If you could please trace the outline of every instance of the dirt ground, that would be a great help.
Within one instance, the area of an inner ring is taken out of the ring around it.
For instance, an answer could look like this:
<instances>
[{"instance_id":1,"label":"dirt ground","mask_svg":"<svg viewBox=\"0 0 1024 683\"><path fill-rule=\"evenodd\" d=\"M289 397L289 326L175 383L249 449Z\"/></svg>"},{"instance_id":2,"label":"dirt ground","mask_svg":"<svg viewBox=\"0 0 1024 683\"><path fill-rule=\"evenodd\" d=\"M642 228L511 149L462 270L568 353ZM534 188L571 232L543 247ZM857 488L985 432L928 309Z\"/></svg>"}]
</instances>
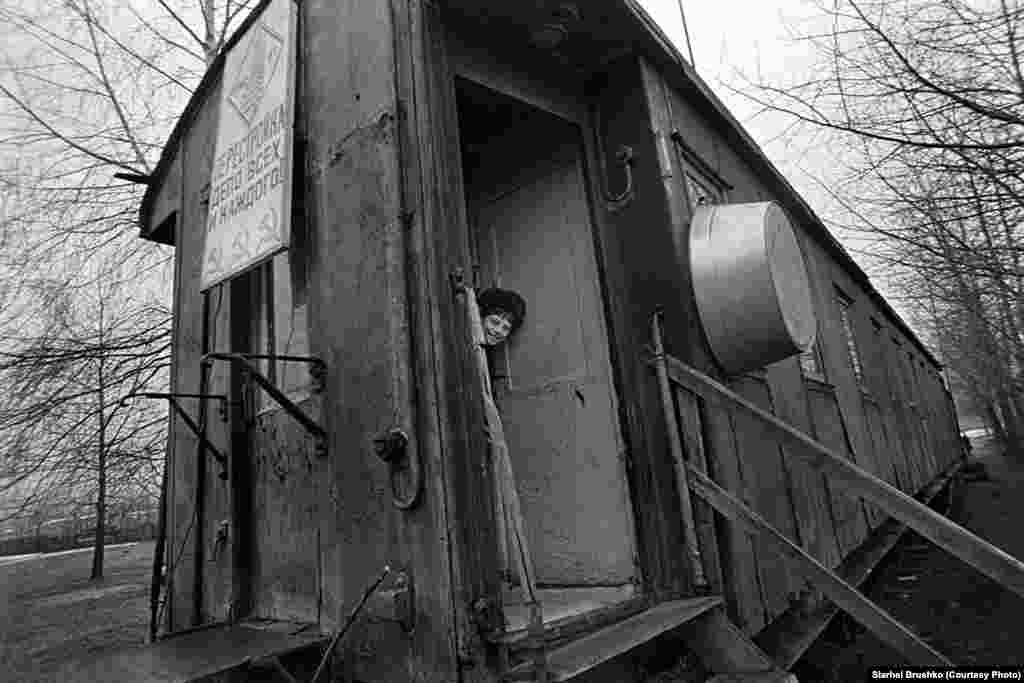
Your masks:
<instances>
[{"instance_id":1,"label":"dirt ground","mask_svg":"<svg viewBox=\"0 0 1024 683\"><path fill-rule=\"evenodd\" d=\"M1024 598L1010 592L916 534L908 532L865 587L869 597L958 665L993 666L1024 666ZM1024 559L1024 463L1010 459L997 452L991 440L974 440L974 460L984 463L989 479L976 481L956 480L948 516L1018 559ZM869 668L880 666L900 666L909 664L903 657L846 617L837 619L826 633L806 654L795 670L802 683L849 683L869 680Z\"/></svg>"},{"instance_id":2,"label":"dirt ground","mask_svg":"<svg viewBox=\"0 0 1024 683\"><path fill-rule=\"evenodd\" d=\"M90 657L105 649L144 642L149 624L149 590L154 542L143 542L110 547L106 550L105 579L96 583L89 581L92 557L91 548L49 554L0 559L0 680L4 683L37 683L62 680L58 671L77 659Z\"/></svg>"}]
</instances>

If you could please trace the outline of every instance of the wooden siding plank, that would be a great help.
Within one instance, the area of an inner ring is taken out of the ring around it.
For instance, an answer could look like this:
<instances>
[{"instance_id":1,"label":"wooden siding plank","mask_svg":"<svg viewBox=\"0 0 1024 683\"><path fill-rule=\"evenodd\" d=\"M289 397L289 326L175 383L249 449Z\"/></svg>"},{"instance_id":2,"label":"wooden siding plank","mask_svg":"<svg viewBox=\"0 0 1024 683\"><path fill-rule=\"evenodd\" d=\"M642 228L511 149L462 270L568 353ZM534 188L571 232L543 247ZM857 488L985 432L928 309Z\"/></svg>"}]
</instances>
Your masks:
<instances>
[{"instance_id":1,"label":"wooden siding plank","mask_svg":"<svg viewBox=\"0 0 1024 683\"><path fill-rule=\"evenodd\" d=\"M821 473L812 470L786 454L786 448L783 444L782 451L789 474L791 487L790 492L802 547L826 566L833 567L839 564L841 556L835 532L825 480ZM812 426L803 378L797 360L792 359L769 366L767 373L775 412L781 419L806 433L812 433Z\"/></svg>"},{"instance_id":2,"label":"wooden siding plank","mask_svg":"<svg viewBox=\"0 0 1024 683\"><path fill-rule=\"evenodd\" d=\"M748 531L733 524L728 523L722 526L720 534L724 548L722 563L726 582L725 595L730 616L745 633L752 634L760 630L766 621L755 555L754 539ZM711 477L735 494L741 494L744 490L738 450L731 416L719 406L710 406L705 413L707 432L706 450L709 455L709 471Z\"/></svg>"},{"instance_id":3,"label":"wooden siding plank","mask_svg":"<svg viewBox=\"0 0 1024 683\"><path fill-rule=\"evenodd\" d=\"M814 429L813 435L818 441L849 459L851 458L843 424L836 399L832 389L816 385L809 384L808 389ZM843 555L852 551L867 535L867 526L863 508L859 500L851 497L833 482L826 482L832 509L833 520L839 546Z\"/></svg>"},{"instance_id":4,"label":"wooden siding plank","mask_svg":"<svg viewBox=\"0 0 1024 683\"><path fill-rule=\"evenodd\" d=\"M772 438L760 421L744 414L734 414L733 418L747 498L753 503L752 508L771 522L774 527L796 544L800 543L793 514L788 481L778 442ZM757 565L767 621L782 613L800 590L801 581L790 574L788 565L777 562L774 554L761 536L754 536ZM735 392L768 412L773 412L769 386L764 378L753 375L747 375L731 380L730 386Z\"/></svg>"}]
</instances>

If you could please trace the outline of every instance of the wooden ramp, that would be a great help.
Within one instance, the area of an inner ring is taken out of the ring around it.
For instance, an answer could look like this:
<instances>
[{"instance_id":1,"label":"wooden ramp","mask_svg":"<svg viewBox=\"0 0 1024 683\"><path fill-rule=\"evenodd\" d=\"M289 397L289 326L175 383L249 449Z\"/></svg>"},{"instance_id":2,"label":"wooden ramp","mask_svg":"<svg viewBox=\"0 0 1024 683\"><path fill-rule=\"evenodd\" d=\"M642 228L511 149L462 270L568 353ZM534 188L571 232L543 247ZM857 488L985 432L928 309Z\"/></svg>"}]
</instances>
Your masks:
<instances>
[{"instance_id":1,"label":"wooden ramp","mask_svg":"<svg viewBox=\"0 0 1024 683\"><path fill-rule=\"evenodd\" d=\"M248 666L252 663L326 645L329 637L320 632L317 625L278 621L253 620L231 625L214 626L172 636L152 644L115 652L87 664L70 665L62 681L120 683L187 683Z\"/></svg>"}]
</instances>

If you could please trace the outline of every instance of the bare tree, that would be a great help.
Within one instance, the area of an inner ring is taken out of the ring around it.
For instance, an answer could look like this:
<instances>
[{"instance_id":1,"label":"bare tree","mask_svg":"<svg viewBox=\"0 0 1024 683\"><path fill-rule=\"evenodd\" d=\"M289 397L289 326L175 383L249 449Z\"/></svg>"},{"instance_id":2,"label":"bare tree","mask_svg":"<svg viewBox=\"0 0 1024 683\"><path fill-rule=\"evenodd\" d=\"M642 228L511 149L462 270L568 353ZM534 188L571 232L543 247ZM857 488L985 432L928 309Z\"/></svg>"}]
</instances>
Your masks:
<instances>
[{"instance_id":1,"label":"bare tree","mask_svg":"<svg viewBox=\"0 0 1024 683\"><path fill-rule=\"evenodd\" d=\"M149 402L126 402L130 395L150 385L166 382L170 346L165 332L169 312L159 304L141 305L107 287L100 289L90 307L77 296L72 305L60 307L44 329L14 347L18 350L0 353L0 379L8 389L0 414L0 446L4 452L5 489L19 488L25 493L15 514L29 512L59 500L72 515L89 503L94 507L95 547L92 578L103 576L103 543L108 505L137 496L159 474L159 459L166 433L166 410Z\"/></svg>"},{"instance_id":2,"label":"bare tree","mask_svg":"<svg viewBox=\"0 0 1024 683\"><path fill-rule=\"evenodd\" d=\"M192 91L233 30L256 3L251 0L64 0L53 4L0 0L0 305L0 379L8 389L0 399L0 496L19 497L12 509L28 514L62 496L66 509L95 506L96 536L93 576L102 575L102 543L109 504L159 480L167 418L165 406L119 403L131 391L164 389L170 336L169 293L170 251L136 238L141 185L114 176L145 177L153 170L163 144Z\"/></svg>"},{"instance_id":3,"label":"bare tree","mask_svg":"<svg viewBox=\"0 0 1024 683\"><path fill-rule=\"evenodd\" d=\"M1012 449L1024 440L1024 253L1024 73L1021 66L1023 8L1014 0L832 0L817 5L830 30L797 35L818 59L812 73L780 81L748 81L742 92L767 110L786 114L798 129L826 133L843 157L848 171L823 181L842 209L838 224L868 240L866 268L885 279L916 321L928 326L945 360Z\"/></svg>"}]
</instances>

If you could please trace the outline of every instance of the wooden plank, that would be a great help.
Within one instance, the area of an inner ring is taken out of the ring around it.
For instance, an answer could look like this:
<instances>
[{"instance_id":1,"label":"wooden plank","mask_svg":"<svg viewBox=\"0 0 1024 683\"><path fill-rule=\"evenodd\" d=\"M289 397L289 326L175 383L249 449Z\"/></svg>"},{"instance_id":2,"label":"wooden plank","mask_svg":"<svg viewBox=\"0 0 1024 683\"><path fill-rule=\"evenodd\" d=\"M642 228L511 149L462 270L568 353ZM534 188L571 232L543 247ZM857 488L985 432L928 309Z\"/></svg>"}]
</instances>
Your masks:
<instances>
[{"instance_id":1,"label":"wooden plank","mask_svg":"<svg viewBox=\"0 0 1024 683\"><path fill-rule=\"evenodd\" d=\"M550 680L554 682L567 681L623 654L681 625L722 604L722 599L718 595L665 602L641 613L549 652L548 661ZM528 663L512 669L508 674L507 680L533 680L531 667Z\"/></svg>"},{"instance_id":2,"label":"wooden plank","mask_svg":"<svg viewBox=\"0 0 1024 683\"><path fill-rule=\"evenodd\" d=\"M493 41L487 43L479 42L482 36L467 31L452 33L448 45L452 68L456 75L528 103L538 108L582 125L588 119L580 82L553 78L553 74L530 70L524 66L525 54L497 56Z\"/></svg>"},{"instance_id":3,"label":"wooden plank","mask_svg":"<svg viewBox=\"0 0 1024 683\"><path fill-rule=\"evenodd\" d=\"M836 538L825 479L820 472L814 471L785 454L786 446L779 444L783 451L783 461L789 476L790 492L802 547L827 567L836 567L840 561L840 551ZM779 418L806 433L812 433L810 411L804 379L797 359L793 358L768 367L767 374L775 412Z\"/></svg>"},{"instance_id":4,"label":"wooden plank","mask_svg":"<svg viewBox=\"0 0 1024 683\"><path fill-rule=\"evenodd\" d=\"M708 679L707 683L797 683L797 679L795 675L787 672L767 672L765 673L731 674L719 674Z\"/></svg>"},{"instance_id":5,"label":"wooden plank","mask_svg":"<svg viewBox=\"0 0 1024 683\"><path fill-rule=\"evenodd\" d=\"M703 666L713 673L736 672L765 672L774 670L776 666L775 662L753 641L728 618L723 609L716 607L680 628L680 632L688 648L698 656Z\"/></svg>"},{"instance_id":6,"label":"wooden plank","mask_svg":"<svg viewBox=\"0 0 1024 683\"><path fill-rule=\"evenodd\" d=\"M816 440L841 455L848 461L852 460L844 424L833 388L821 386L808 382L808 398L813 416L814 434ZM830 480L825 482L829 493L834 519L837 541L843 554L851 552L867 535L868 530L864 511L861 502Z\"/></svg>"},{"instance_id":7,"label":"wooden plank","mask_svg":"<svg viewBox=\"0 0 1024 683\"><path fill-rule=\"evenodd\" d=\"M256 559L253 583L255 604L253 614L260 617L315 622L320 618L320 586L323 579L319 574L318 514L322 512L322 483L326 474L324 459L315 454L312 440L301 426L280 410L275 410L258 417L252 429L253 503L252 507L253 551ZM309 414L316 415L315 401L304 401L299 406Z\"/></svg>"},{"instance_id":8,"label":"wooden plank","mask_svg":"<svg viewBox=\"0 0 1024 683\"><path fill-rule=\"evenodd\" d=\"M859 468L842 457L730 391L710 378L692 369L675 359L669 357L669 370L673 380L698 393L707 400L726 405L756 416L770 426L776 437L793 446L792 455L825 472L855 495L860 495L876 503L888 513L938 545L1009 589L1024 597L1024 564L1008 554Z\"/></svg>"},{"instance_id":9,"label":"wooden plank","mask_svg":"<svg viewBox=\"0 0 1024 683\"><path fill-rule=\"evenodd\" d=\"M763 627L765 619L752 537L745 529L726 523L721 532L725 549L722 555L723 573L725 577L725 594L731 617L746 633L755 633ZM727 411L714 409L705 412L705 423L708 428L706 446L711 458L709 464L710 475L726 484L731 491L742 491L737 448L731 419Z\"/></svg>"},{"instance_id":10,"label":"wooden plank","mask_svg":"<svg viewBox=\"0 0 1024 683\"><path fill-rule=\"evenodd\" d=\"M756 419L743 415L734 415L734 421L741 462L744 469L744 480L747 485L752 508L771 522L775 528L796 544L800 543L793 514L788 482L778 442L770 437L765 427ZM763 601L768 622L786 609L801 587L800 579L791 575L788 565L776 562L773 554L762 538L755 536L754 543ZM745 375L730 382L733 389L768 412L772 411L770 391L766 381L754 375Z\"/></svg>"},{"instance_id":11,"label":"wooden plank","mask_svg":"<svg viewBox=\"0 0 1024 683\"><path fill-rule=\"evenodd\" d=\"M162 683L192 681L232 671L244 671L250 662L269 656L282 656L304 650L319 650L329 639L310 624L253 621L196 630L166 638L147 646L116 650L83 664L79 660L73 663L75 669L66 680L101 681L112 683Z\"/></svg>"},{"instance_id":12,"label":"wooden plank","mask_svg":"<svg viewBox=\"0 0 1024 683\"><path fill-rule=\"evenodd\" d=\"M776 552L792 563L794 569L816 585L833 601L885 642L896 648L914 663L920 665L951 665L950 661L873 603L842 579L782 535L763 518L751 510L710 479L694 469L690 468L695 490L720 512L767 539Z\"/></svg>"},{"instance_id":13,"label":"wooden plank","mask_svg":"<svg viewBox=\"0 0 1024 683\"><path fill-rule=\"evenodd\" d=\"M636 595L633 586L618 587L570 588L544 588L537 591L542 604L545 639L547 643L561 643L568 639L581 636L640 612L650 607L650 602L646 597ZM506 629L487 636L488 641L514 648L522 648L528 645L532 635L529 628L530 605L524 603L518 591L512 591L514 595L505 595L505 607Z\"/></svg>"}]
</instances>

